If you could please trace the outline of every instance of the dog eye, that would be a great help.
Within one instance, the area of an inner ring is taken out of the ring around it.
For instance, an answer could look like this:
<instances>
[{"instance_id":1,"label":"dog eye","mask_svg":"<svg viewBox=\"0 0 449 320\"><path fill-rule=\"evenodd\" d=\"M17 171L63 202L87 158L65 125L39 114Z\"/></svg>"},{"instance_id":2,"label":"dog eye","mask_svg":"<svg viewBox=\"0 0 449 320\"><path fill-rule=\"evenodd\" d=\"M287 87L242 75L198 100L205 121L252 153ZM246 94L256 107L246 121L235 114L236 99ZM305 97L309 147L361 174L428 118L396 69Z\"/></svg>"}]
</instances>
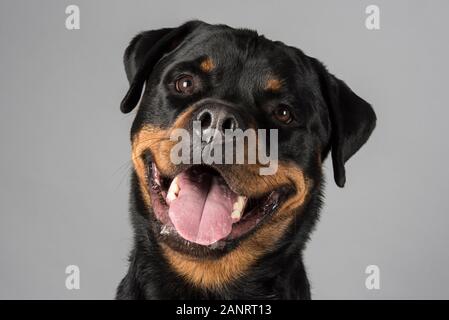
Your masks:
<instances>
[{"instance_id":1,"label":"dog eye","mask_svg":"<svg viewBox=\"0 0 449 320\"><path fill-rule=\"evenodd\" d=\"M175 82L175 88L178 93L187 94L192 94L194 90L194 80L192 76L188 75L181 75Z\"/></svg>"},{"instance_id":2,"label":"dog eye","mask_svg":"<svg viewBox=\"0 0 449 320\"><path fill-rule=\"evenodd\" d=\"M289 124L293 119L292 112L291 113L290 107L284 104L281 104L277 106L277 107L273 112L274 117L279 121L285 123L285 124Z\"/></svg>"}]
</instances>

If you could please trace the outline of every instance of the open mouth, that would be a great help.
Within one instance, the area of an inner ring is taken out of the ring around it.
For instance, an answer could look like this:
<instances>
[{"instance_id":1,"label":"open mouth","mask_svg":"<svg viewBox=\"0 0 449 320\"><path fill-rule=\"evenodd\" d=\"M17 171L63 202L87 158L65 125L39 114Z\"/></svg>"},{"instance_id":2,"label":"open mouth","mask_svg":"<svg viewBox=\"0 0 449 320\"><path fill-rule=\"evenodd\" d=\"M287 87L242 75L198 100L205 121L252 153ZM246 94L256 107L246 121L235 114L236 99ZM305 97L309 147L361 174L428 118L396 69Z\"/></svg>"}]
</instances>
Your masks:
<instances>
[{"instance_id":1,"label":"open mouth","mask_svg":"<svg viewBox=\"0 0 449 320\"><path fill-rule=\"evenodd\" d=\"M204 246L211 246L224 244L228 241L237 239L249 233L275 212L291 193L292 189L287 186L279 187L261 196L255 197L239 194L233 191L224 178L217 170L210 166L202 165L192 165L172 178L162 176L153 162L148 167L149 188L155 215L161 224L160 235L173 235L181 237L189 243L193 243Z\"/></svg>"}]
</instances>

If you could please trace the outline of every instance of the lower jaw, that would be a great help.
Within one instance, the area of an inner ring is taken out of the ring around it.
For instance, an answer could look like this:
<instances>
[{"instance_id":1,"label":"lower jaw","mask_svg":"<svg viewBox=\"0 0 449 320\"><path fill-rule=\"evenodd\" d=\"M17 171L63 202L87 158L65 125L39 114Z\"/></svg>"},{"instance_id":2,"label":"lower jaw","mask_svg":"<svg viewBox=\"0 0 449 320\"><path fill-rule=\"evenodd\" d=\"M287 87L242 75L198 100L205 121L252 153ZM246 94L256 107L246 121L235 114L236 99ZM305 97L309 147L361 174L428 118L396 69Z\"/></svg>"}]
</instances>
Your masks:
<instances>
[{"instance_id":1,"label":"lower jaw","mask_svg":"<svg viewBox=\"0 0 449 320\"><path fill-rule=\"evenodd\" d=\"M269 223L271 219L277 212L281 204L289 197L292 190L286 187L281 187L282 192L273 192L279 199L273 203L265 204L273 207L263 209L267 211L262 214L253 214L248 217L243 216L240 222L233 225L231 232L228 236L210 245L202 245L186 240L179 235L168 216L168 206L164 200L161 190L157 190L158 186L155 185L151 175L149 175L149 182L148 189L152 203L153 218L151 224L152 229L158 240L176 251L201 258L208 257L218 257L223 255L237 247L240 242L250 237L267 223Z\"/></svg>"},{"instance_id":2,"label":"lower jaw","mask_svg":"<svg viewBox=\"0 0 449 320\"><path fill-rule=\"evenodd\" d=\"M175 251L184 254L193 258L203 259L206 258L219 258L237 248L241 242L252 237L257 231L263 228L266 224L271 222L273 214L265 216L262 221L258 222L257 224L247 231L242 233L239 229L244 226L234 226L229 236L210 245L202 245L186 240L178 234L171 222L167 223L162 223L153 210L150 225L153 234L159 243L166 245Z\"/></svg>"}]
</instances>

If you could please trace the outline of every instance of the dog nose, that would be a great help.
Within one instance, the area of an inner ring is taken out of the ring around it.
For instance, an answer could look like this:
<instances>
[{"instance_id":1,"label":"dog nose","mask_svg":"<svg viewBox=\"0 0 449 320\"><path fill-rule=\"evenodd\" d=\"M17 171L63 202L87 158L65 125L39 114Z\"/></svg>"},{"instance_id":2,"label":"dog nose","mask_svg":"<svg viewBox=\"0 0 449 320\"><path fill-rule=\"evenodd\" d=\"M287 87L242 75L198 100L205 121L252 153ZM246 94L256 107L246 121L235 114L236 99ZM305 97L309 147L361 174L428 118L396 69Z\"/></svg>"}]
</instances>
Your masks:
<instances>
[{"instance_id":1,"label":"dog nose","mask_svg":"<svg viewBox=\"0 0 449 320\"><path fill-rule=\"evenodd\" d=\"M201 122L201 131L217 130L224 134L225 134L225 130L234 130L238 128L241 128L241 124L237 117L226 107L222 106L208 106L201 109L198 113L195 120Z\"/></svg>"}]
</instances>

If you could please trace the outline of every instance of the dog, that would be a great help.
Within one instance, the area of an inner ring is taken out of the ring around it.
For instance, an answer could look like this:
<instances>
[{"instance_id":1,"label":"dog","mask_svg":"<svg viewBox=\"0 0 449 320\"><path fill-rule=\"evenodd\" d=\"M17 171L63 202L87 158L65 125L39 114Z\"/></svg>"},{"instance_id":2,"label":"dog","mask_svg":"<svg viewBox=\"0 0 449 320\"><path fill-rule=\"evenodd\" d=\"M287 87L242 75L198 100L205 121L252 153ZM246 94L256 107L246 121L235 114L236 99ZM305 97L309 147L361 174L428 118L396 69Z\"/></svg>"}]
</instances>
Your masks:
<instances>
[{"instance_id":1,"label":"dog","mask_svg":"<svg viewBox=\"0 0 449 320\"><path fill-rule=\"evenodd\" d=\"M131 128L132 162L130 213L134 234L134 244L129 259L129 271L119 284L116 299L311 299L310 288L301 253L317 220L323 199L323 162L330 152L335 183L342 188L346 182L345 162L365 144L375 127L376 115L370 104L358 96L341 80L331 74L321 62L298 49L278 41L272 41L252 30L209 24L195 19L175 28L166 28L142 32L132 39L124 54L125 70L130 86L120 105L122 113L128 113L139 106ZM175 142L170 137L175 129L191 129L195 120L201 124L200 130L276 129L278 134L278 157L276 173L269 175L260 175L260 163L228 164L174 164L170 157Z\"/></svg>"}]
</instances>

